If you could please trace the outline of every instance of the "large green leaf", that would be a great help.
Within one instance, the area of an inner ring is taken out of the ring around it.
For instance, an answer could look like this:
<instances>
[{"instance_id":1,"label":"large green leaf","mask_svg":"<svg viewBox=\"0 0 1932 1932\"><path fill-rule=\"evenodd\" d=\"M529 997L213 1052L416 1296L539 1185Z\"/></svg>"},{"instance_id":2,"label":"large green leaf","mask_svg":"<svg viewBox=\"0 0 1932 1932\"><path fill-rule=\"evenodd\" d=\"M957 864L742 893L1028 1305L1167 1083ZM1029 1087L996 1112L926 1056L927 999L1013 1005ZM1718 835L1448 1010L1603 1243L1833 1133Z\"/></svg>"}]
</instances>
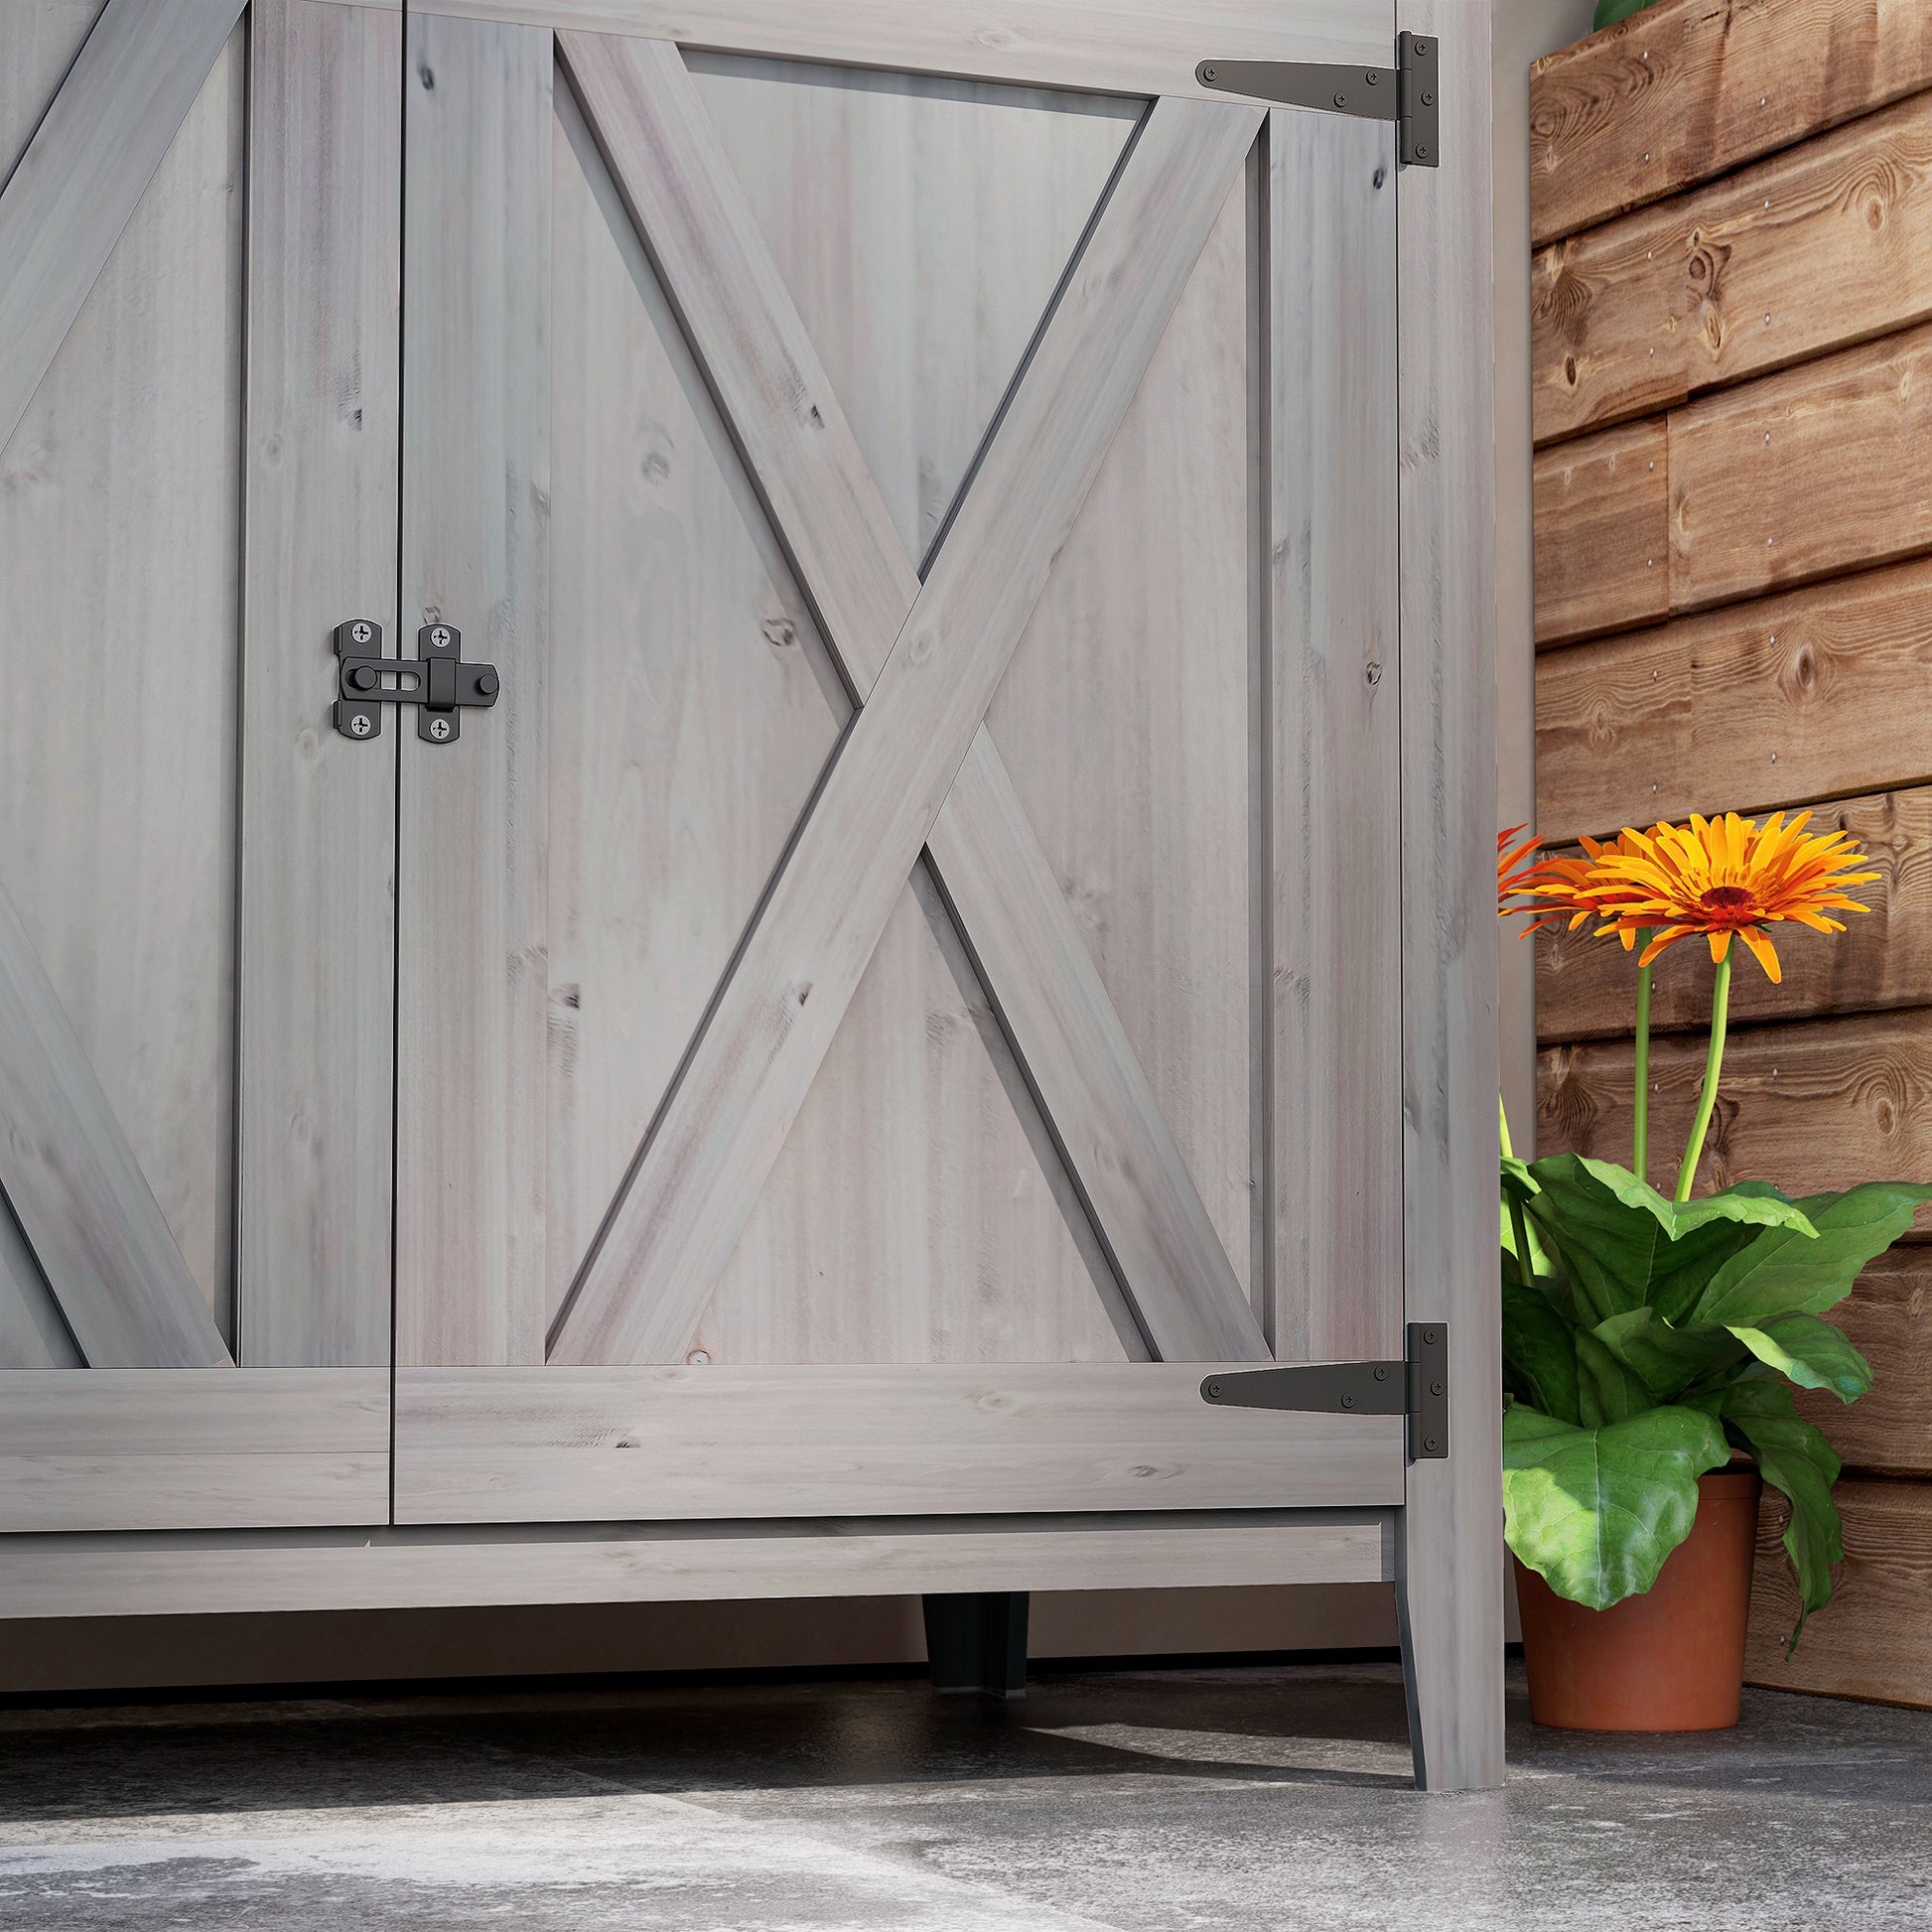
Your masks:
<instances>
[{"instance_id":1,"label":"large green leaf","mask_svg":"<svg viewBox=\"0 0 1932 1932\"><path fill-rule=\"evenodd\" d=\"M1786 1644L1787 1655L1795 1647L1807 1616L1827 1604L1833 1592L1831 1567L1844 1559L1841 1521L1831 1490L1841 1470L1840 1460L1821 1432L1795 1415L1790 1388L1767 1377L1739 1382L1724 1391L1718 1407L1725 1425L1753 1452L1764 1479L1788 1497L1791 1515L1782 1540L1800 1587L1800 1613Z\"/></svg>"},{"instance_id":2,"label":"large green leaf","mask_svg":"<svg viewBox=\"0 0 1932 1932\"><path fill-rule=\"evenodd\" d=\"M1656 4L1656 0L1598 0L1592 23L1592 31L1598 31L1644 10L1651 5Z\"/></svg>"},{"instance_id":3,"label":"large green leaf","mask_svg":"<svg viewBox=\"0 0 1932 1932\"><path fill-rule=\"evenodd\" d=\"M1830 1389L1848 1404L1869 1390L1873 1376L1868 1362L1837 1326L1815 1315L1801 1312L1772 1317L1760 1327L1734 1326L1727 1331L1736 1336L1759 1360L1802 1387Z\"/></svg>"},{"instance_id":4,"label":"large green leaf","mask_svg":"<svg viewBox=\"0 0 1932 1932\"><path fill-rule=\"evenodd\" d=\"M1591 1330L1573 1330L1578 1376L1579 1422L1587 1429L1621 1422L1657 1406L1647 1386Z\"/></svg>"},{"instance_id":5,"label":"large green leaf","mask_svg":"<svg viewBox=\"0 0 1932 1932\"><path fill-rule=\"evenodd\" d=\"M1505 1371L1531 1406L1570 1423L1580 1422L1575 1327L1541 1291L1505 1280L1502 1291L1502 1348Z\"/></svg>"},{"instance_id":6,"label":"large green leaf","mask_svg":"<svg viewBox=\"0 0 1932 1932\"><path fill-rule=\"evenodd\" d=\"M1508 1546L1561 1595L1598 1610L1651 1587L1667 1557L1686 1537L1696 1516L1698 1475L1726 1461L1730 1449L1715 1418L1696 1407L1662 1407L1593 1429L1581 1428L1515 1403L1504 1412L1504 1492Z\"/></svg>"},{"instance_id":7,"label":"large green leaf","mask_svg":"<svg viewBox=\"0 0 1932 1932\"><path fill-rule=\"evenodd\" d=\"M1714 1271L1764 1228L1779 1228L1810 1234L1813 1228L1802 1208L1767 1188L1732 1189L1685 1203L1672 1202L1626 1169L1567 1153L1535 1163L1526 1170L1539 1188L1527 1206L1540 1234L1559 1250L1576 1291L1579 1319L1591 1325L1648 1305L1674 1318L1693 1303Z\"/></svg>"},{"instance_id":8,"label":"large green leaf","mask_svg":"<svg viewBox=\"0 0 1932 1932\"><path fill-rule=\"evenodd\" d=\"M1597 1339L1644 1382L1654 1403L1669 1401L1715 1370L1748 1359L1745 1345L1726 1328L1710 1324L1680 1330L1651 1308L1642 1308L1602 1322L1593 1331Z\"/></svg>"},{"instance_id":9,"label":"large green leaf","mask_svg":"<svg viewBox=\"0 0 1932 1932\"><path fill-rule=\"evenodd\" d=\"M1696 1305L1695 1319L1728 1326L1762 1328L1774 1317L1793 1312L1821 1313L1843 1299L1863 1267L1909 1230L1916 1205L1932 1197L1932 1188L1904 1183L1866 1183L1841 1194L1823 1194L1798 1201L1817 1230L1815 1240L1788 1226L1767 1226L1713 1274Z\"/></svg>"}]
</instances>

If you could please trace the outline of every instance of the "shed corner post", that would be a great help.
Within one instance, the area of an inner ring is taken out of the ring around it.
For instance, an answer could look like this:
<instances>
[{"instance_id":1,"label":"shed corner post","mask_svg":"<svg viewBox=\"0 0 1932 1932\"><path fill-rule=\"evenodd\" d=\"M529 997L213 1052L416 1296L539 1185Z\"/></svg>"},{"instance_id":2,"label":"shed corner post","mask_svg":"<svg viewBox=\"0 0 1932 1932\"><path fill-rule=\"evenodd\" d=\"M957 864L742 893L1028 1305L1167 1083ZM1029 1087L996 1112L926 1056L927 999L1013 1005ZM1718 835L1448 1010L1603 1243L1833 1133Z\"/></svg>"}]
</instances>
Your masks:
<instances>
[{"instance_id":1,"label":"shed corner post","mask_svg":"<svg viewBox=\"0 0 1932 1932\"><path fill-rule=\"evenodd\" d=\"M1404 1271L1407 1319L1448 1324L1449 1454L1411 1461L1397 1539L1398 1603L1417 1784L1430 1792L1492 1789L1503 1779L1503 1541L1499 1475L1501 1402L1494 1186L1498 952L1490 881L1495 806L1493 289L1489 7L1466 0L1396 0L1396 28L1440 40L1440 167L1404 166L1398 178L1403 977Z\"/></svg>"}]
</instances>

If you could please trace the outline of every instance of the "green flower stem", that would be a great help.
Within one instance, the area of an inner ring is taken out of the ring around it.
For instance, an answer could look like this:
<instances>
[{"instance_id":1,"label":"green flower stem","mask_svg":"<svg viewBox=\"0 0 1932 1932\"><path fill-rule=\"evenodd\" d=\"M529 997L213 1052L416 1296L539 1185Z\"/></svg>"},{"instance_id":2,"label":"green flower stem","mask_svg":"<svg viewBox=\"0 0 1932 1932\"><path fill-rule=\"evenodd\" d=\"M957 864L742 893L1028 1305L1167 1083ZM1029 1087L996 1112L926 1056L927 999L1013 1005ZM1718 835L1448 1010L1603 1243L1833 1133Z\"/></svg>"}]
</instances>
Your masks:
<instances>
[{"instance_id":1,"label":"green flower stem","mask_svg":"<svg viewBox=\"0 0 1932 1932\"><path fill-rule=\"evenodd\" d=\"M1648 1068L1649 1058L1652 971L1647 965L1638 968L1636 999L1632 1169L1639 1178L1647 1181L1648 1105L1649 1089ZM1636 951L1640 959L1651 940L1652 928L1642 928L1636 935Z\"/></svg>"},{"instance_id":2,"label":"green flower stem","mask_svg":"<svg viewBox=\"0 0 1932 1932\"><path fill-rule=\"evenodd\" d=\"M1513 1158L1513 1145L1506 1110L1506 1105L1500 1090L1498 1099L1499 1107L1500 1153L1504 1159Z\"/></svg>"},{"instance_id":3,"label":"green flower stem","mask_svg":"<svg viewBox=\"0 0 1932 1932\"><path fill-rule=\"evenodd\" d=\"M1688 1202L1717 1097L1725 1036L1731 954L1729 950L1717 966L1713 997L1712 1019L1706 1071L1698 1110L1677 1182L1675 1200Z\"/></svg>"}]
</instances>

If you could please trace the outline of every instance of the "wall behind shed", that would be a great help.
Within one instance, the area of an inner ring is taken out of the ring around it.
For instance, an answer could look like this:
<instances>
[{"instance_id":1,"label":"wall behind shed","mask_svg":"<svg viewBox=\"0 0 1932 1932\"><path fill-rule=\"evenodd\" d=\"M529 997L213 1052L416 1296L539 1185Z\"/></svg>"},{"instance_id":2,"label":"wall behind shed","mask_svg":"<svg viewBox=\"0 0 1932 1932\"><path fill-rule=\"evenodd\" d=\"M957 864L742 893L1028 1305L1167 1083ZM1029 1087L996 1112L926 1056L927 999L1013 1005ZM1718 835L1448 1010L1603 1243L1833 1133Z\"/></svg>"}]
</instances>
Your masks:
<instances>
[{"instance_id":1,"label":"wall behind shed","mask_svg":"<svg viewBox=\"0 0 1932 1932\"><path fill-rule=\"evenodd\" d=\"M1670 0L1536 66L1531 78L1537 802L1539 828L1554 843L1695 811L1807 808L1863 839L1882 877L1847 936L1780 938L1781 986L1747 961L1733 979L1731 1045L1700 1185L1756 1175L1800 1191L1876 1178L1932 1179L1932 0ZM1767 1501L1751 1635L1754 1682L1932 1705L1932 1338L1923 1313L1932 1261L1922 1235L1870 1269L1836 1316L1874 1363L1877 1388L1854 1410L1814 1395L1800 1403L1844 1453L1847 1561L1834 1601L1787 1663L1778 1644L1796 1609ZM1620 947L1543 943L1537 973L1541 1144L1628 1160L1632 975ZM1708 951L1679 945L1656 972L1653 1144L1681 1148L1700 1081L1712 976Z\"/></svg>"}]
</instances>

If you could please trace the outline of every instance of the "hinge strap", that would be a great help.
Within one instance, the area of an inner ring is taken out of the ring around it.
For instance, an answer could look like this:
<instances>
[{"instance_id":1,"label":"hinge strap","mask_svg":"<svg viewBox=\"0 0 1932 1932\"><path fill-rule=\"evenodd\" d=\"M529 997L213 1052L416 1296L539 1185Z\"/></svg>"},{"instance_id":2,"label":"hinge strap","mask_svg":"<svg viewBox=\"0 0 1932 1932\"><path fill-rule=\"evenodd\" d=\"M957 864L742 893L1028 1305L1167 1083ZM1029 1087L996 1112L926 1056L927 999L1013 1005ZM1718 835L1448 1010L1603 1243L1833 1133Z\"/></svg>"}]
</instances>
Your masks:
<instances>
[{"instance_id":1,"label":"hinge strap","mask_svg":"<svg viewBox=\"0 0 1932 1932\"><path fill-rule=\"evenodd\" d=\"M1331 64L1203 60L1194 70L1201 86L1299 108L1397 122L1399 159L1404 165L1439 166L1438 42L1406 32L1399 34L1394 68L1348 67Z\"/></svg>"},{"instance_id":2,"label":"hinge strap","mask_svg":"<svg viewBox=\"0 0 1932 1932\"><path fill-rule=\"evenodd\" d=\"M1447 1323L1409 1323L1406 1358L1399 1360L1291 1365L1253 1371L1220 1372L1202 1380L1201 1398L1211 1405L1338 1414L1399 1415L1408 1417L1408 1459L1442 1459L1449 1455L1448 1357Z\"/></svg>"}]
</instances>

